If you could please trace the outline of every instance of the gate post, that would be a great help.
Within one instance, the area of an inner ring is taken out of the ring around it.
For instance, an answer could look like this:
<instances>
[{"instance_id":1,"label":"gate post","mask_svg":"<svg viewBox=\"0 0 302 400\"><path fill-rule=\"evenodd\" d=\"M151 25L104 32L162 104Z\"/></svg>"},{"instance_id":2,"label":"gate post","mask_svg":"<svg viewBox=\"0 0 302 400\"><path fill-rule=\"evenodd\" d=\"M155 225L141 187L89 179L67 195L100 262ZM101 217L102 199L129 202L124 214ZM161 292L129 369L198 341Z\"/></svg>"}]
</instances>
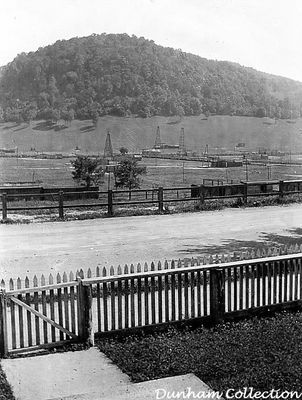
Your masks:
<instances>
[{"instance_id":1,"label":"gate post","mask_svg":"<svg viewBox=\"0 0 302 400\"><path fill-rule=\"evenodd\" d=\"M212 323L215 324L223 322L225 312L224 279L224 270L217 268L211 268L210 271L210 315Z\"/></svg>"},{"instance_id":2,"label":"gate post","mask_svg":"<svg viewBox=\"0 0 302 400\"><path fill-rule=\"evenodd\" d=\"M3 358L7 357L8 351L7 330L7 313L6 315L7 309L7 303L5 291L6 290L2 289L0 291L0 357Z\"/></svg>"},{"instance_id":3,"label":"gate post","mask_svg":"<svg viewBox=\"0 0 302 400\"><path fill-rule=\"evenodd\" d=\"M79 277L77 277L78 284L77 289L77 294L78 300L77 298L78 320L78 334L80 342L86 343L91 347L94 343L94 337L92 317L92 294L91 285L84 285L82 279Z\"/></svg>"},{"instance_id":4,"label":"gate post","mask_svg":"<svg viewBox=\"0 0 302 400\"><path fill-rule=\"evenodd\" d=\"M3 193L2 196L2 218L4 222L7 218L7 196L6 198L7 194L5 193Z\"/></svg>"}]
</instances>

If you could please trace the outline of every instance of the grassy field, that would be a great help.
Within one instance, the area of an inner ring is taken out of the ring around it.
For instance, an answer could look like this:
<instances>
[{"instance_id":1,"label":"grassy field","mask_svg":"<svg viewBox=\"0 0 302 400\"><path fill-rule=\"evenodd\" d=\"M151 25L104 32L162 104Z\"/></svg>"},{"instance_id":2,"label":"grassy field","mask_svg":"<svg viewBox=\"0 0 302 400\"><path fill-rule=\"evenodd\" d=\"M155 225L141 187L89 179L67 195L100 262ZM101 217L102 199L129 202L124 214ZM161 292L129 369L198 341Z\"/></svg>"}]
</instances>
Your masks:
<instances>
[{"instance_id":1,"label":"grassy field","mask_svg":"<svg viewBox=\"0 0 302 400\"><path fill-rule=\"evenodd\" d=\"M245 180L246 176L245 166L237 168L201 168L199 162L184 162L175 160L143 159L141 163L147 166L147 174L142 177L142 188L150 188L160 186L169 187L167 186L179 187L184 185L188 186L192 184L201 184L203 179L219 179L225 182ZM75 183L72 178L72 170L69 158L57 159L0 158L0 184L6 182L31 181L41 180L45 186L74 186ZM302 179L302 166L276 165L270 166L270 173L271 179ZM268 176L268 167L256 165L248 165L248 176L249 180L267 180ZM103 183L101 189L107 190L109 182L108 175L106 175ZM110 187L113 187L114 181L113 176L111 176L110 183Z\"/></svg>"},{"instance_id":2,"label":"grassy field","mask_svg":"<svg viewBox=\"0 0 302 400\"><path fill-rule=\"evenodd\" d=\"M178 145L181 127L185 129L185 144L188 149L192 149L197 152L203 152L207 144L211 152L218 148L223 148L231 150L240 142L246 143L246 147L251 150L256 150L260 147L291 151L302 151L302 118L290 121L284 120L272 120L268 118L225 116L210 116L207 120L203 116L193 117L185 117L180 121L178 117L153 117L149 118L119 117L106 116L100 118L95 128L90 120L82 121L75 120L67 127L57 125L49 126L42 121L33 121L30 127L26 124L0 123L0 148L9 148L18 147L18 152L26 152L33 148L40 152L71 152L78 148L85 153L98 153L103 154L107 131L110 130L114 151L118 152L120 146L125 146L131 151L137 151L154 146L157 126L160 126L162 143Z\"/></svg>"},{"instance_id":3,"label":"grassy field","mask_svg":"<svg viewBox=\"0 0 302 400\"><path fill-rule=\"evenodd\" d=\"M190 373L194 373L216 391L225 392L229 389L241 390L245 387L252 387L254 391L264 391L273 389L283 391L295 391L302 392L302 358L301 354L302 324L302 313L294 314L281 314L273 318L257 319L235 323L223 324L211 329L200 328L194 331L190 330L180 331L173 329L165 333L143 336L129 336L123 341L104 339L99 341L99 348L136 382Z\"/></svg>"}]
</instances>

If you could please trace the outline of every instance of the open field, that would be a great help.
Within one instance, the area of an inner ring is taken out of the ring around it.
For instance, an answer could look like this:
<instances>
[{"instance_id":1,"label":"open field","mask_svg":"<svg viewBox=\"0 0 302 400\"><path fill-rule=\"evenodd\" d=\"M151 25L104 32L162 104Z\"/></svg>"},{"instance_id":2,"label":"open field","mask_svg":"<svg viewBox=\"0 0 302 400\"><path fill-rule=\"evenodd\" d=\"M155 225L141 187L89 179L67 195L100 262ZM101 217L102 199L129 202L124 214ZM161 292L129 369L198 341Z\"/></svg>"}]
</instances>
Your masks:
<instances>
[{"instance_id":1,"label":"open field","mask_svg":"<svg viewBox=\"0 0 302 400\"><path fill-rule=\"evenodd\" d=\"M147 166L147 174L142 177L142 188L149 188L161 186L167 187L170 186L178 187L184 185L201 184L203 179L219 179L225 182L246 180L246 171L245 166L236 168L201 168L199 162L193 161L188 161L153 159L144 158L141 163ZM75 183L72 178L72 170L70 162L71 158L58 159L0 158L0 185L6 182L13 182L24 181L31 182L40 179L45 186L74 186ZM249 180L268 180L268 172L270 172L271 179L301 179L302 175L302 166L286 165L273 165L269 167L269 171L267 166L255 165L248 165L248 176ZM108 175L107 175L101 189L107 190L108 186ZM112 189L114 180L111 175L110 186Z\"/></svg>"},{"instance_id":2,"label":"open field","mask_svg":"<svg viewBox=\"0 0 302 400\"><path fill-rule=\"evenodd\" d=\"M224 116L211 116L207 119L202 116L194 117L185 117L181 120L177 117L157 117L145 118L104 116L99 118L96 129L90 120L81 121L75 120L67 127L57 125L49 126L42 121L33 121L30 126L26 124L0 123L0 148L11 148L18 147L18 152L26 152L33 148L40 152L73 152L77 146L83 153L98 153L103 154L107 131L110 131L114 151L117 152L121 146L125 146L131 151L137 151L154 146L157 126L160 126L162 142L174 145L179 144L179 139L181 127L185 129L185 144L188 149L192 149L197 152L203 152L206 145L210 146L208 151L213 152L217 148L223 148L231 150L240 142L244 142L249 150L256 150L260 147L289 151L302 152L302 119L292 120L274 120L267 118Z\"/></svg>"}]
</instances>

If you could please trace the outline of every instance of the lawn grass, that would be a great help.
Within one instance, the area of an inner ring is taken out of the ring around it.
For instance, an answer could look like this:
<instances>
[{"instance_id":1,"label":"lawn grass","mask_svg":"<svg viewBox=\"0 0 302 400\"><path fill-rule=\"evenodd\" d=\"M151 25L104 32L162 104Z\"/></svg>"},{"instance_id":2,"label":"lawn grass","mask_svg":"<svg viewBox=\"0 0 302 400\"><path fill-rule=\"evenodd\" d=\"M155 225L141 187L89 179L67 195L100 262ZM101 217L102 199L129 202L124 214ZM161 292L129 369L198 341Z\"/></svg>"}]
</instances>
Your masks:
<instances>
[{"instance_id":1,"label":"lawn grass","mask_svg":"<svg viewBox=\"0 0 302 400\"><path fill-rule=\"evenodd\" d=\"M10 386L6 379L6 377L0 365L0 400L15 400L15 398L12 391Z\"/></svg>"},{"instance_id":2,"label":"lawn grass","mask_svg":"<svg viewBox=\"0 0 302 400\"><path fill-rule=\"evenodd\" d=\"M255 319L232 323L223 324L210 329L202 327L195 330L180 330L172 329L164 333L142 336L129 336L123 340L103 339L98 342L99 348L115 363L136 382L190 373L194 373L202 380L214 389L225 393L229 388L241 390L245 387L252 387L256 390L264 391L274 389L302 392L302 313L283 313L270 318Z\"/></svg>"}]
</instances>

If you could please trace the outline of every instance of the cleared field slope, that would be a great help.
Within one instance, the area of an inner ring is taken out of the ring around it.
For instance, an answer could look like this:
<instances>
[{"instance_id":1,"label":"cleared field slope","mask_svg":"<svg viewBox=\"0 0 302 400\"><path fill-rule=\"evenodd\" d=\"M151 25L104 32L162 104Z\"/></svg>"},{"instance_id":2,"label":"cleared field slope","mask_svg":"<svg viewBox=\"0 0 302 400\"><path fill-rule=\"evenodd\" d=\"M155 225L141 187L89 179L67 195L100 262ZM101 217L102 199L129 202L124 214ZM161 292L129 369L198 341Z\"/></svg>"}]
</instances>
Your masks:
<instances>
[{"instance_id":1,"label":"cleared field slope","mask_svg":"<svg viewBox=\"0 0 302 400\"><path fill-rule=\"evenodd\" d=\"M59 129L58 125L50 127L41 121L35 121L30 124L0 123L0 148L9 148L18 147L18 152L27 152L33 148L37 151L50 152L73 152L77 146L83 153L103 153L107 131L110 130L114 151L118 153L120 146L126 146L131 152L153 147L155 140L157 125L160 129L162 142L169 144L178 144L181 128L185 129L185 143L186 147L198 152L203 151L207 144L211 150L218 148L232 149L240 142L244 142L249 150L256 150L261 147L291 151L302 151L302 119L290 120L277 120L266 118L228 116L210 116L207 120L202 116L185 117L181 120L177 117L158 117L144 118L103 116L99 118L96 128L92 125L91 120L80 121L75 119L69 127Z\"/></svg>"}]
</instances>

